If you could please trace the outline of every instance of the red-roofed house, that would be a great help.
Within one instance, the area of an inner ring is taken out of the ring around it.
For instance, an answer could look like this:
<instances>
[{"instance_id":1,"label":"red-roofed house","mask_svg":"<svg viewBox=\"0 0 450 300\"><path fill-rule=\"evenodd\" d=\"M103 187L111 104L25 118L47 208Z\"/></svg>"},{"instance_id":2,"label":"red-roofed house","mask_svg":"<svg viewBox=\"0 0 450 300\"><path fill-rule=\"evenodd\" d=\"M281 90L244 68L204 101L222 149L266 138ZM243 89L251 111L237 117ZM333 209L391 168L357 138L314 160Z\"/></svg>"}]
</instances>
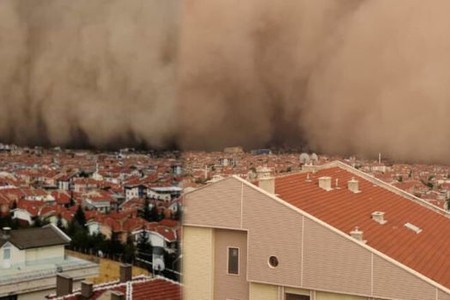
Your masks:
<instances>
[{"instance_id":1,"label":"red-roofed house","mask_svg":"<svg viewBox=\"0 0 450 300\"><path fill-rule=\"evenodd\" d=\"M275 179L269 176L259 180L258 187L236 176L211 184L184 195L183 254L184 299L299 299L303 300L348 299L450 300L450 214L418 198L340 162L334 162L317 168L316 172L304 172L280 177Z\"/></svg>"},{"instance_id":2,"label":"red-roofed house","mask_svg":"<svg viewBox=\"0 0 450 300\"><path fill-rule=\"evenodd\" d=\"M59 281L59 286L57 286L57 295L53 294L46 297L47 299L70 300L81 300L85 299L96 300L96 299L103 300L125 299L142 300L181 300L182 289L180 283L158 276L154 277L143 276L131 277L131 265L121 265L120 274L120 280L94 285L90 282L86 281L82 282L80 289L72 291L71 278L66 276Z\"/></svg>"}]
</instances>

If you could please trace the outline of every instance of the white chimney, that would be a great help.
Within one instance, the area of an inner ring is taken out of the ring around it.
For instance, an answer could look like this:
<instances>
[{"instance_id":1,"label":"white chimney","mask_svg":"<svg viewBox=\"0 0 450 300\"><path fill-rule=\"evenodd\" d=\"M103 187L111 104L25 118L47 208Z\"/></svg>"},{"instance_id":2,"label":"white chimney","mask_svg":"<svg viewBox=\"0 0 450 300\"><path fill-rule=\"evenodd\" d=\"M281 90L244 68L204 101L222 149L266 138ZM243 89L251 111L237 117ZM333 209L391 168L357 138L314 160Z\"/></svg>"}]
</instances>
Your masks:
<instances>
[{"instance_id":1,"label":"white chimney","mask_svg":"<svg viewBox=\"0 0 450 300\"><path fill-rule=\"evenodd\" d=\"M332 190L331 185L331 177L327 176L324 176L319 178L319 187L327 191L328 191Z\"/></svg>"},{"instance_id":2,"label":"white chimney","mask_svg":"<svg viewBox=\"0 0 450 300\"><path fill-rule=\"evenodd\" d=\"M359 189L359 181L353 178L352 179L348 181L348 188L351 192L356 193L362 192Z\"/></svg>"},{"instance_id":3,"label":"white chimney","mask_svg":"<svg viewBox=\"0 0 450 300\"><path fill-rule=\"evenodd\" d=\"M388 221L384 219L384 215L385 213L380 211L376 211L372 213L372 219L378 223L380 224L384 224Z\"/></svg>"},{"instance_id":4,"label":"white chimney","mask_svg":"<svg viewBox=\"0 0 450 300\"><path fill-rule=\"evenodd\" d=\"M257 169L258 182L258 186L262 189L271 194L275 194L275 179L271 174L271 170L265 167L261 167Z\"/></svg>"},{"instance_id":5,"label":"white chimney","mask_svg":"<svg viewBox=\"0 0 450 300\"><path fill-rule=\"evenodd\" d=\"M9 240L11 231L11 228L9 227L3 227L2 230L3 231L2 238L5 240Z\"/></svg>"},{"instance_id":6,"label":"white chimney","mask_svg":"<svg viewBox=\"0 0 450 300\"><path fill-rule=\"evenodd\" d=\"M350 233L350 234L353 238L357 240L365 243L366 241L363 240L363 231L359 230L359 227L357 226L356 225L355 229L353 229Z\"/></svg>"}]
</instances>

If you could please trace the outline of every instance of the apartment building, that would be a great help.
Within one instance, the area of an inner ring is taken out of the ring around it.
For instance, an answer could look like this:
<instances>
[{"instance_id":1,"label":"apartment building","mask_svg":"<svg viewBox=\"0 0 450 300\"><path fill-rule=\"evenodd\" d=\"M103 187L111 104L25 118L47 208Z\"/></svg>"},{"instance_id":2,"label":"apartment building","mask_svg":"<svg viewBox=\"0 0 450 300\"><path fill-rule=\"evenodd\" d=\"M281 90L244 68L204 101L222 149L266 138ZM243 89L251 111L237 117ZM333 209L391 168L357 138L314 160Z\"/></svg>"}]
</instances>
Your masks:
<instances>
[{"instance_id":1,"label":"apartment building","mask_svg":"<svg viewBox=\"0 0 450 300\"><path fill-rule=\"evenodd\" d=\"M306 171L275 178L268 175L260 177L258 182L250 183L235 175L186 194L184 198L183 251L184 299L251 300L317 300L340 299L353 300L384 299L419 300L450 300L450 217L448 213L388 184L339 162L335 162Z\"/></svg>"}]
</instances>

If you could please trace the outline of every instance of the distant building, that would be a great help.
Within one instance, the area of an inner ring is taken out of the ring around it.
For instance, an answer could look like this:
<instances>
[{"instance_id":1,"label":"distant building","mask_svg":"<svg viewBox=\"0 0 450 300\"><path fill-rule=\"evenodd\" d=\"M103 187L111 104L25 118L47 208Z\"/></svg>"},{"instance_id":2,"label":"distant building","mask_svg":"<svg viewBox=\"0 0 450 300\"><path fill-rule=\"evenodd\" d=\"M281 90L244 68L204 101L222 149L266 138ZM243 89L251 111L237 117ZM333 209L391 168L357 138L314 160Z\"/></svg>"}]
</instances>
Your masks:
<instances>
[{"instance_id":1,"label":"distant building","mask_svg":"<svg viewBox=\"0 0 450 300\"><path fill-rule=\"evenodd\" d=\"M0 299L43 299L44 295L48 294L55 290L56 284L56 273L63 273L73 277L76 285L82 280L88 277L94 276L98 274L98 265L94 263L65 255L64 246L70 242L70 238L66 235L54 225L48 225L41 228L33 228L17 230L11 230L5 227L0 238Z\"/></svg>"},{"instance_id":2,"label":"distant building","mask_svg":"<svg viewBox=\"0 0 450 300\"><path fill-rule=\"evenodd\" d=\"M450 300L450 214L398 189L339 162L315 168L315 172L303 172L277 178L263 176L264 184L258 183L259 187L236 176L230 177L184 195L183 238L183 258L184 300L216 299L284 300L339 300L343 299L360 300L386 299L407 300Z\"/></svg>"},{"instance_id":3,"label":"distant building","mask_svg":"<svg viewBox=\"0 0 450 300\"><path fill-rule=\"evenodd\" d=\"M251 150L251 154L254 155L268 155L272 154L272 151L269 149L254 149L256 150Z\"/></svg>"},{"instance_id":4,"label":"distant building","mask_svg":"<svg viewBox=\"0 0 450 300\"><path fill-rule=\"evenodd\" d=\"M155 277L142 276L132 277L132 272L131 265L120 265L120 280L94 285L88 281L81 282L81 288L73 289L72 282L72 278L68 277L58 277L58 288L56 294L52 294L46 297L47 299L74 300L88 299L93 300L97 299L108 300L124 300L128 299L139 300L181 300L181 285L178 283L159 276Z\"/></svg>"},{"instance_id":5,"label":"distant building","mask_svg":"<svg viewBox=\"0 0 450 300\"><path fill-rule=\"evenodd\" d=\"M224 148L223 152L225 153L232 154L237 154L242 153L244 152L242 147L238 146L234 146L236 147L228 147Z\"/></svg>"}]
</instances>

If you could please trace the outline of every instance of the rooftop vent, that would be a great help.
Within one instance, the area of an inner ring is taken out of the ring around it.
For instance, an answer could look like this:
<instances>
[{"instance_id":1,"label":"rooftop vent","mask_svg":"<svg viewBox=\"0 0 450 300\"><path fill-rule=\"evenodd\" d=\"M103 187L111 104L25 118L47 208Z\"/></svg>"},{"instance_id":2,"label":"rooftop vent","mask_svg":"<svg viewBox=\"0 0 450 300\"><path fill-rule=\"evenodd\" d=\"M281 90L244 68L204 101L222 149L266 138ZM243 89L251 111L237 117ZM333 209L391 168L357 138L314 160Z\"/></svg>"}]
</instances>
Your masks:
<instances>
[{"instance_id":1,"label":"rooftop vent","mask_svg":"<svg viewBox=\"0 0 450 300\"><path fill-rule=\"evenodd\" d=\"M422 229L418 227L417 226L410 223L405 223L404 226L409 229L413 231L417 234L418 234L423 231L422 230Z\"/></svg>"},{"instance_id":2,"label":"rooftop vent","mask_svg":"<svg viewBox=\"0 0 450 300\"><path fill-rule=\"evenodd\" d=\"M307 176L305 181L307 182L311 182L312 181L311 178L310 173L307 173Z\"/></svg>"},{"instance_id":3,"label":"rooftop vent","mask_svg":"<svg viewBox=\"0 0 450 300\"><path fill-rule=\"evenodd\" d=\"M353 238L357 240L365 243L367 241L363 240L363 231L360 230L358 226L356 226L355 229L353 229L350 233L350 234Z\"/></svg>"},{"instance_id":4,"label":"rooftop vent","mask_svg":"<svg viewBox=\"0 0 450 300\"><path fill-rule=\"evenodd\" d=\"M2 232L2 237L4 240L8 240L10 238L11 228L9 227L4 227L2 228L3 234Z\"/></svg>"},{"instance_id":5,"label":"rooftop vent","mask_svg":"<svg viewBox=\"0 0 450 300\"><path fill-rule=\"evenodd\" d=\"M361 191L359 189L359 181L354 178L352 178L352 179L348 181L348 188L351 192L356 193L360 193Z\"/></svg>"},{"instance_id":6,"label":"rooftop vent","mask_svg":"<svg viewBox=\"0 0 450 300\"><path fill-rule=\"evenodd\" d=\"M384 219L384 217L385 213L380 211L376 211L372 213L372 219L378 223L380 224L384 224L388 221Z\"/></svg>"},{"instance_id":7,"label":"rooftop vent","mask_svg":"<svg viewBox=\"0 0 450 300\"><path fill-rule=\"evenodd\" d=\"M319 178L319 187L327 191L328 191L332 190L331 185L331 177L325 176Z\"/></svg>"},{"instance_id":8,"label":"rooftop vent","mask_svg":"<svg viewBox=\"0 0 450 300\"><path fill-rule=\"evenodd\" d=\"M260 167L257 169L258 179L258 186L262 189L271 194L275 194L275 181L274 177L271 176L271 169L270 169L266 167Z\"/></svg>"}]
</instances>

